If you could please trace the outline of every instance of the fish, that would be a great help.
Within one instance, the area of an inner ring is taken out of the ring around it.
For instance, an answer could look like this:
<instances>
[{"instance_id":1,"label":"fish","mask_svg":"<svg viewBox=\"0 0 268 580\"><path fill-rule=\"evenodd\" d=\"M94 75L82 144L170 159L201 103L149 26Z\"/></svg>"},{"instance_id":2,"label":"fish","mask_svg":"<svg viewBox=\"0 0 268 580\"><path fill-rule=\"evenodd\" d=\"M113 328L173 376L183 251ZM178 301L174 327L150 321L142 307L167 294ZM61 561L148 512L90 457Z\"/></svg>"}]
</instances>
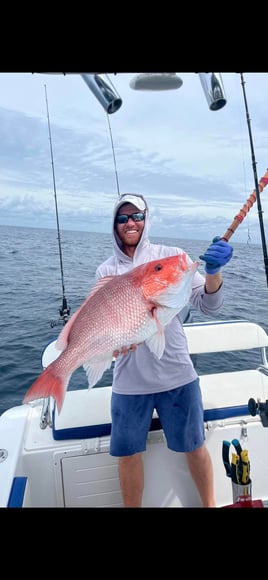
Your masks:
<instances>
[{"instance_id":1,"label":"fish","mask_svg":"<svg viewBox=\"0 0 268 580\"><path fill-rule=\"evenodd\" d=\"M82 365L87 375L89 389L99 381L106 369L111 367L113 360L113 352L145 342L150 350L160 359L164 351L165 345L164 327L177 315L188 302L191 293L193 277L200 262L195 261L189 264L185 251L175 255L151 261L137 266L124 274L104 277L97 281L82 304L74 313L60 332L55 345L60 355L51 362L33 383L24 396L23 404L42 398L53 397L60 413L71 376Z\"/></svg>"}]
</instances>

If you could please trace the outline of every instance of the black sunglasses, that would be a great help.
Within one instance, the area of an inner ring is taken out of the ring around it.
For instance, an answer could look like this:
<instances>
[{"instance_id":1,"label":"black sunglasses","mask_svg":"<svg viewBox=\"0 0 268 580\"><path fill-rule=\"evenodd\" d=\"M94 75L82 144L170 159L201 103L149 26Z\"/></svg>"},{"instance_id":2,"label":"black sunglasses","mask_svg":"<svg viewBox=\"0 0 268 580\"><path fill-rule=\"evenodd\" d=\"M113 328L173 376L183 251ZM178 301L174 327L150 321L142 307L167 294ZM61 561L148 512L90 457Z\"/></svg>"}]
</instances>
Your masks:
<instances>
[{"instance_id":1,"label":"black sunglasses","mask_svg":"<svg viewBox=\"0 0 268 580\"><path fill-rule=\"evenodd\" d=\"M145 213L139 212L135 213L133 213L129 215L127 214L118 214L115 219L115 222L119 224L123 224L128 223L128 221L131 217L131 219L136 222L145 220Z\"/></svg>"}]
</instances>

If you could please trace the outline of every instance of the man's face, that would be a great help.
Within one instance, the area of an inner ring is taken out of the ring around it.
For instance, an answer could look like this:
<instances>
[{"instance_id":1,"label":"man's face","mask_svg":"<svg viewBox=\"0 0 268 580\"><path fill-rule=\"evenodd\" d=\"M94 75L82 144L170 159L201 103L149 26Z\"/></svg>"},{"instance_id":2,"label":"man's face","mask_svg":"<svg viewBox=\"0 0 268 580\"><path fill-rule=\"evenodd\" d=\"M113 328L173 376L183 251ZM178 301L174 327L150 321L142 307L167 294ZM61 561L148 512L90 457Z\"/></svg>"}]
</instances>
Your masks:
<instances>
[{"instance_id":1,"label":"man's face","mask_svg":"<svg viewBox=\"0 0 268 580\"><path fill-rule=\"evenodd\" d=\"M130 217L126 223L115 223L116 231L120 239L124 245L129 246L136 246L140 240L144 227L145 222L143 218L140 222ZM126 203L119 208L117 215L126 215L130 216L132 214L145 214L142 212L134 205L130 203Z\"/></svg>"}]
</instances>

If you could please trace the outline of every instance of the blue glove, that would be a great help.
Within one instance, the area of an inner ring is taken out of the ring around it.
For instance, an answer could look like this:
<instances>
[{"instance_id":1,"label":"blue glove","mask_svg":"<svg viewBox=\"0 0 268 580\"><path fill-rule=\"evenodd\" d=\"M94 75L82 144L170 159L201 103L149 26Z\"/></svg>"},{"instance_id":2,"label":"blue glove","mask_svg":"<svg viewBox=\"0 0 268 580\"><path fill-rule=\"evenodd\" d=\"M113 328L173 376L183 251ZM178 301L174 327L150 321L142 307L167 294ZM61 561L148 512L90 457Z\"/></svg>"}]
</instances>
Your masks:
<instances>
[{"instance_id":1,"label":"blue glove","mask_svg":"<svg viewBox=\"0 0 268 580\"><path fill-rule=\"evenodd\" d=\"M213 240L212 244L208 248L204 254L198 257L206 262L205 271L209 274L215 274L220 271L221 267L225 266L229 261L232 257L233 249L228 242L223 241L220 237L216 236Z\"/></svg>"}]
</instances>

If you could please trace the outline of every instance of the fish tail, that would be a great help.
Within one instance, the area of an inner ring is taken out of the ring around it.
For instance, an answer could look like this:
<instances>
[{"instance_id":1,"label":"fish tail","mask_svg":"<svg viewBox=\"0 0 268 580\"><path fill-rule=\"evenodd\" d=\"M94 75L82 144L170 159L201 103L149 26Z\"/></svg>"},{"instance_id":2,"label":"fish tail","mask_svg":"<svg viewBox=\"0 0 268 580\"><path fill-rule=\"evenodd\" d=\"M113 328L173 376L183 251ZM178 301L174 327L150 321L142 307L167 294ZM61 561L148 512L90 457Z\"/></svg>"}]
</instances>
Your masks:
<instances>
[{"instance_id":1,"label":"fish tail","mask_svg":"<svg viewBox=\"0 0 268 580\"><path fill-rule=\"evenodd\" d=\"M41 398L46 398L51 396L55 399L58 411L60 412L64 400L65 394L69 380L69 377L64 379L62 376L57 375L54 368L53 363L48 366L36 380L29 389L26 394L23 400L23 403L28 403L33 400Z\"/></svg>"}]
</instances>

